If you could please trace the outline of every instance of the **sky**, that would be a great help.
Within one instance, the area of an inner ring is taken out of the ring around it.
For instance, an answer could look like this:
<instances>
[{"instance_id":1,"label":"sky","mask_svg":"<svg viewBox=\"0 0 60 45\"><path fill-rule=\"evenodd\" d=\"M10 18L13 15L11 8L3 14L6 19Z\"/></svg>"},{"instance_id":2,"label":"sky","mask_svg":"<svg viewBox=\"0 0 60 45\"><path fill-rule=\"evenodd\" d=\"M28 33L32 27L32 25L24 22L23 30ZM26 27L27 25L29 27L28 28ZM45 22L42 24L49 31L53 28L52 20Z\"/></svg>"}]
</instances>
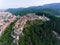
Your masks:
<instances>
[{"instance_id":1,"label":"sky","mask_svg":"<svg viewBox=\"0 0 60 45\"><path fill-rule=\"evenodd\" d=\"M60 0L0 0L0 9L3 9L14 8L26 7L33 6L40 6L45 4L56 3L60 3Z\"/></svg>"}]
</instances>

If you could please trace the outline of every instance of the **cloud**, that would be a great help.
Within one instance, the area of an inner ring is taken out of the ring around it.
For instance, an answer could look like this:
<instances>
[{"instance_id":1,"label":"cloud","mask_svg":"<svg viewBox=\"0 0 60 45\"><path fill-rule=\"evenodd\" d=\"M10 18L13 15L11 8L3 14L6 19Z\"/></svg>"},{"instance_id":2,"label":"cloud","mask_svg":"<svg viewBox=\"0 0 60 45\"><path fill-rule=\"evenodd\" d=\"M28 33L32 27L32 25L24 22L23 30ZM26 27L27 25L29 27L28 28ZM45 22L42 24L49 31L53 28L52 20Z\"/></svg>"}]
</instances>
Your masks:
<instances>
[{"instance_id":1,"label":"cloud","mask_svg":"<svg viewBox=\"0 0 60 45\"><path fill-rule=\"evenodd\" d=\"M60 2L60 0L0 0L0 8L15 8L22 7L35 6L42 5L50 3L56 3Z\"/></svg>"}]
</instances>

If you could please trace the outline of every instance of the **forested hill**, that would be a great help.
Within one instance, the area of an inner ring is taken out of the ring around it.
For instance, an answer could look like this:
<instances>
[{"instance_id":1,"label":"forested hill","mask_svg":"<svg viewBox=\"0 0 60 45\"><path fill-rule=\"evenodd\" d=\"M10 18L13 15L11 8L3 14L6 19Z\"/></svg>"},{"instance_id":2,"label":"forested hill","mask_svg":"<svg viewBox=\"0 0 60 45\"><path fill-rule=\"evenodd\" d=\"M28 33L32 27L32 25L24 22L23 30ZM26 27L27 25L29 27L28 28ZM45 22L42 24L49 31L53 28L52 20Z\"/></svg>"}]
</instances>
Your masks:
<instances>
[{"instance_id":1,"label":"forested hill","mask_svg":"<svg viewBox=\"0 0 60 45\"><path fill-rule=\"evenodd\" d=\"M19 44L20 45L55 45L56 41L55 43L56 39L56 38L52 31L53 31L53 29L51 25L47 25L49 24L49 21L39 20L34 20L32 21L27 21L25 26L23 30L23 35L20 35ZM0 38L0 44L3 45L15 45L13 42L14 39L11 37L11 33L13 32L12 26L13 27L17 20L15 21L9 25L3 33L1 37ZM50 26L51 26L51 27L50 28ZM60 43L59 42L59 44L60 44ZM56 45L57 45L57 44L56 43Z\"/></svg>"},{"instance_id":2,"label":"forested hill","mask_svg":"<svg viewBox=\"0 0 60 45\"><path fill-rule=\"evenodd\" d=\"M34 13L38 12L47 11L53 13L55 15L60 15L60 3L51 3L53 4L48 4L41 6L34 6L26 8L13 8L15 9L11 8L4 11L8 11L16 15L23 15L29 13L33 13L34 11Z\"/></svg>"},{"instance_id":3,"label":"forested hill","mask_svg":"<svg viewBox=\"0 0 60 45\"><path fill-rule=\"evenodd\" d=\"M23 32L24 34L25 35L21 37L19 41L20 45L55 45L56 41L55 43L56 40L54 39L56 39L53 33L52 34L53 29L48 25L46 24L48 23L41 20L34 20L33 22L29 21L28 20L25 26L27 27L25 27Z\"/></svg>"}]
</instances>

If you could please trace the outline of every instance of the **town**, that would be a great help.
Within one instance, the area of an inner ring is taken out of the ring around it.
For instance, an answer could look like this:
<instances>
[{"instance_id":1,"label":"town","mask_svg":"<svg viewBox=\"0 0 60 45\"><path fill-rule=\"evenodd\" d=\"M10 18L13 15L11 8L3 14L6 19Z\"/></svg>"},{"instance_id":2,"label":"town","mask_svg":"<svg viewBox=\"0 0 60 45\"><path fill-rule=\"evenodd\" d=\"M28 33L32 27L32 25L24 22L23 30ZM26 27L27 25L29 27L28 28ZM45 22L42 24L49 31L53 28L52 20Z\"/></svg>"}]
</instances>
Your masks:
<instances>
[{"instance_id":1,"label":"town","mask_svg":"<svg viewBox=\"0 0 60 45\"><path fill-rule=\"evenodd\" d=\"M6 28L8 26L10 26L8 25L16 19L16 16L11 14L12 13L6 12L0 12L0 37L2 33Z\"/></svg>"},{"instance_id":2,"label":"town","mask_svg":"<svg viewBox=\"0 0 60 45\"><path fill-rule=\"evenodd\" d=\"M15 44L19 45L18 40L19 42L19 36L21 35L25 35L23 33L23 29L27 21L31 21L36 19L39 20L46 20L44 21L48 20L47 21L51 20L43 15L44 16L38 16L34 13L30 13L32 14L28 14L25 16L21 16L17 22L16 22L14 27L12 28L14 28L14 32L12 34L13 39L14 37L13 43L17 43Z\"/></svg>"},{"instance_id":3,"label":"town","mask_svg":"<svg viewBox=\"0 0 60 45\"><path fill-rule=\"evenodd\" d=\"M13 13L7 12L0 12L0 37L3 31L4 32L6 28L7 27L11 24L10 23L14 22L17 18L18 18L18 19L14 26L12 27L14 31L11 33L11 36L14 38L13 43L17 43L15 44L19 45L18 40L19 42L19 36L21 35L25 35L23 33L23 29L27 21L37 20L35 19L40 20L49 21L50 19L46 17L45 17L44 13L43 16L39 16L34 13L30 13L23 16L16 16L11 14Z\"/></svg>"}]
</instances>

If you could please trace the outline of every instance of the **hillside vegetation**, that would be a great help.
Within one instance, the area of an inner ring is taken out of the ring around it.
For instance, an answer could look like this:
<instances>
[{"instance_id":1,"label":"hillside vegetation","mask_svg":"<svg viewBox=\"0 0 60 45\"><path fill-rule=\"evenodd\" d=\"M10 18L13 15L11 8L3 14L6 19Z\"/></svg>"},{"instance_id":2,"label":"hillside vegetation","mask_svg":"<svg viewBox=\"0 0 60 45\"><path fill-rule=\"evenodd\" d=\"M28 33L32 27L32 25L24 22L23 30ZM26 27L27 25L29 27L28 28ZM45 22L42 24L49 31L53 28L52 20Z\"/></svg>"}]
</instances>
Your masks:
<instances>
[{"instance_id":1,"label":"hillside vegetation","mask_svg":"<svg viewBox=\"0 0 60 45\"><path fill-rule=\"evenodd\" d=\"M26 8L11 8L4 11L8 11L15 15L24 15L28 13L35 13L45 11L51 12L53 14L59 16L60 14L60 3L51 3L53 4L48 4L41 6L34 6Z\"/></svg>"},{"instance_id":2,"label":"hillside vegetation","mask_svg":"<svg viewBox=\"0 0 60 45\"><path fill-rule=\"evenodd\" d=\"M24 34L24 36L20 37L20 42L19 40L20 45L55 45L55 39L56 39L52 32L52 30L50 26L46 24L48 23L41 20L34 20L33 22L29 21L28 21L26 25L27 25L27 27L25 27L23 32ZM28 26L28 25L29 25L30 26Z\"/></svg>"}]
</instances>

